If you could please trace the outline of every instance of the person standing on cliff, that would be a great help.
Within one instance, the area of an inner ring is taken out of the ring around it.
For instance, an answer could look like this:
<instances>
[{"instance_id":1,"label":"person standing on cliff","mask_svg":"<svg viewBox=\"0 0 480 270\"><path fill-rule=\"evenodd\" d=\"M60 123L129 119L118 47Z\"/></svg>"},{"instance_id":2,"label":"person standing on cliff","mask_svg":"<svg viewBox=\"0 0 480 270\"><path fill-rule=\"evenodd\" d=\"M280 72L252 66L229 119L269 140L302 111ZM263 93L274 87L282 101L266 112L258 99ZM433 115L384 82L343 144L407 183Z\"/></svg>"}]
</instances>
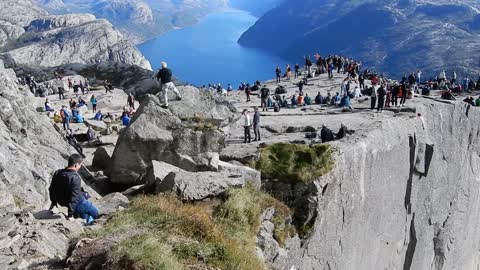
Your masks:
<instances>
[{"instance_id":1,"label":"person standing on cliff","mask_svg":"<svg viewBox=\"0 0 480 270\"><path fill-rule=\"evenodd\" d=\"M251 135L250 131L252 123L251 117L248 110L246 109L244 109L242 115L243 113L244 119L244 143L251 143Z\"/></svg>"},{"instance_id":2,"label":"person standing on cliff","mask_svg":"<svg viewBox=\"0 0 480 270\"><path fill-rule=\"evenodd\" d=\"M127 100L127 104L129 107L130 108L134 110L135 110L135 99L132 93L129 93Z\"/></svg>"},{"instance_id":3,"label":"person standing on cliff","mask_svg":"<svg viewBox=\"0 0 480 270\"><path fill-rule=\"evenodd\" d=\"M281 74L282 72L279 66L278 65L275 71L276 75L276 82L277 84L281 82Z\"/></svg>"},{"instance_id":4,"label":"person standing on cliff","mask_svg":"<svg viewBox=\"0 0 480 270\"><path fill-rule=\"evenodd\" d=\"M295 73L295 77L293 78L297 79L299 77L300 73L300 67L298 63L296 65L295 63L294 69Z\"/></svg>"},{"instance_id":5,"label":"person standing on cliff","mask_svg":"<svg viewBox=\"0 0 480 270\"><path fill-rule=\"evenodd\" d=\"M253 124L254 134L255 136L254 141L259 141L261 140L260 131L260 112L259 112L257 107L254 108L255 112L253 118Z\"/></svg>"},{"instance_id":6,"label":"person standing on cliff","mask_svg":"<svg viewBox=\"0 0 480 270\"><path fill-rule=\"evenodd\" d=\"M182 99L179 92L174 84L172 80L172 72L168 67L166 62L161 62L161 67L162 67L157 74L157 78L161 83L161 89L163 93L164 97L164 103L163 107L167 109L169 105L168 102L168 90L173 90L177 97L177 101Z\"/></svg>"},{"instance_id":7,"label":"person standing on cliff","mask_svg":"<svg viewBox=\"0 0 480 270\"><path fill-rule=\"evenodd\" d=\"M377 112L383 111L385 103L386 90L385 89L383 84L378 90L377 92L378 96L378 101Z\"/></svg>"},{"instance_id":8,"label":"person standing on cliff","mask_svg":"<svg viewBox=\"0 0 480 270\"><path fill-rule=\"evenodd\" d=\"M261 106L263 111L268 111L267 102L267 100L270 94L270 90L264 85L262 89L260 90L261 102Z\"/></svg>"}]
</instances>

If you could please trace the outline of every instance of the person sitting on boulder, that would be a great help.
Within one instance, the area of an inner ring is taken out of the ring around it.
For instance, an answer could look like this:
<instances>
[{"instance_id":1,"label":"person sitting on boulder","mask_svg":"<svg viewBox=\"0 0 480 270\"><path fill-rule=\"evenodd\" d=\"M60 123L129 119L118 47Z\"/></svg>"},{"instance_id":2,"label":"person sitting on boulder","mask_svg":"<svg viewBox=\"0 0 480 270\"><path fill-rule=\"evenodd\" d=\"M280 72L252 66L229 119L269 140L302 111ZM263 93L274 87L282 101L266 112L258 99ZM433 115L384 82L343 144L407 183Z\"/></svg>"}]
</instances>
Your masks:
<instances>
[{"instance_id":1,"label":"person sitting on boulder","mask_svg":"<svg viewBox=\"0 0 480 270\"><path fill-rule=\"evenodd\" d=\"M70 109L74 109L76 107L77 103L72 97L69 102Z\"/></svg>"},{"instance_id":2,"label":"person sitting on boulder","mask_svg":"<svg viewBox=\"0 0 480 270\"><path fill-rule=\"evenodd\" d=\"M83 123L83 117L80 112L76 109L72 110L72 117L75 123Z\"/></svg>"},{"instance_id":3,"label":"person sitting on boulder","mask_svg":"<svg viewBox=\"0 0 480 270\"><path fill-rule=\"evenodd\" d=\"M322 143L331 142L329 141L334 141L335 138L332 130L327 127L326 125L323 125L321 131L321 137Z\"/></svg>"},{"instance_id":4,"label":"person sitting on boulder","mask_svg":"<svg viewBox=\"0 0 480 270\"><path fill-rule=\"evenodd\" d=\"M79 108L83 106L87 106L86 102L84 101L82 97L80 97L78 103L79 104L75 107Z\"/></svg>"},{"instance_id":5,"label":"person sitting on boulder","mask_svg":"<svg viewBox=\"0 0 480 270\"><path fill-rule=\"evenodd\" d=\"M53 112L55 111L51 104L49 102L48 97L45 101L44 105L46 113L47 112Z\"/></svg>"},{"instance_id":6,"label":"person sitting on boulder","mask_svg":"<svg viewBox=\"0 0 480 270\"><path fill-rule=\"evenodd\" d=\"M340 105L340 107L345 108L347 108L351 110L352 111L353 111L353 107L351 106L350 97L346 94L345 93L341 100Z\"/></svg>"},{"instance_id":7,"label":"person sitting on boulder","mask_svg":"<svg viewBox=\"0 0 480 270\"><path fill-rule=\"evenodd\" d=\"M336 135L336 139L339 140L344 138L349 134L351 133L346 126L342 123L340 128L337 134Z\"/></svg>"},{"instance_id":8,"label":"person sitting on boulder","mask_svg":"<svg viewBox=\"0 0 480 270\"><path fill-rule=\"evenodd\" d=\"M166 62L161 62L161 67L162 67L157 74L156 78L160 81L161 85L161 88L163 93L164 103L163 107L167 109L169 105L168 102L168 91L172 91L176 94L177 98L177 100L181 100L182 99L179 92L173 82L172 77L172 72L168 67Z\"/></svg>"},{"instance_id":9,"label":"person sitting on boulder","mask_svg":"<svg viewBox=\"0 0 480 270\"><path fill-rule=\"evenodd\" d=\"M122 120L122 125L124 126L128 126L129 122L130 122L130 118L127 113L128 112L123 112L121 117L120 118L121 122Z\"/></svg>"},{"instance_id":10,"label":"person sitting on boulder","mask_svg":"<svg viewBox=\"0 0 480 270\"><path fill-rule=\"evenodd\" d=\"M335 106L336 105L340 104L341 98L338 92L337 92L335 96L333 97L332 97L331 101L331 105Z\"/></svg>"},{"instance_id":11,"label":"person sitting on boulder","mask_svg":"<svg viewBox=\"0 0 480 270\"><path fill-rule=\"evenodd\" d=\"M97 111L93 119L97 121L102 121L104 117L104 115L103 115L101 110L100 110L98 111Z\"/></svg>"},{"instance_id":12,"label":"person sitting on boulder","mask_svg":"<svg viewBox=\"0 0 480 270\"><path fill-rule=\"evenodd\" d=\"M312 105L312 101L311 97L307 94L306 93L304 100L305 105Z\"/></svg>"},{"instance_id":13,"label":"person sitting on boulder","mask_svg":"<svg viewBox=\"0 0 480 270\"><path fill-rule=\"evenodd\" d=\"M69 157L67 168L56 171L53 176L49 189L49 194L51 203L49 211L52 211L54 207L60 205L68 208L68 218L81 218L85 219L87 225L91 225L99 215L98 209L89 201L88 202L89 195L82 190L81 183L81 179L78 172L82 165L84 159L78 154L74 154Z\"/></svg>"},{"instance_id":14,"label":"person sitting on boulder","mask_svg":"<svg viewBox=\"0 0 480 270\"><path fill-rule=\"evenodd\" d=\"M330 92L328 92L326 98L325 96L323 104L327 104L328 105L332 103L332 97Z\"/></svg>"},{"instance_id":15,"label":"person sitting on boulder","mask_svg":"<svg viewBox=\"0 0 480 270\"><path fill-rule=\"evenodd\" d=\"M95 132L91 126L89 126L86 134L87 135L87 139L90 144L96 139L96 135Z\"/></svg>"}]
</instances>

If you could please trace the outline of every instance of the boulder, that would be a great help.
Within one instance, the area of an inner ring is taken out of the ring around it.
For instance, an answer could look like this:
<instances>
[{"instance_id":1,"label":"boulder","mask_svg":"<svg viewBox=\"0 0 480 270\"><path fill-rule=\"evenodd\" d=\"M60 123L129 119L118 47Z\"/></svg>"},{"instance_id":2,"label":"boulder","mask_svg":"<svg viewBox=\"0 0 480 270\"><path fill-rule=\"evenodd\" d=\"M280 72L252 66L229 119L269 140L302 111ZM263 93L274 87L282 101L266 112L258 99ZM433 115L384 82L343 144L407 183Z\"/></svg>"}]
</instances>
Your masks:
<instances>
[{"instance_id":1,"label":"boulder","mask_svg":"<svg viewBox=\"0 0 480 270\"><path fill-rule=\"evenodd\" d=\"M224 133L216 127L198 129L196 123L202 121L198 115L209 111L203 105L210 109L210 116L219 119L224 119L222 123L229 123L231 119L236 117L234 108L222 103L217 103L216 99L204 94L199 89L189 88L190 93L182 92L183 97L182 102L172 101L169 109L161 108L162 103L156 96L148 95L143 100L137 114L132 119L128 127L124 128L120 134L112 159L112 166L109 175L113 182L131 186L141 184L153 160L162 161L188 171L201 171L217 169L218 154L223 147L225 138ZM197 99L196 103L192 99Z\"/></svg>"},{"instance_id":2,"label":"boulder","mask_svg":"<svg viewBox=\"0 0 480 270\"><path fill-rule=\"evenodd\" d=\"M152 161L152 165L149 169L142 182L146 183L145 184L145 191L149 193L157 194L161 192L157 187L162 183L166 176L172 172L176 172L180 170L180 168L174 166L164 162Z\"/></svg>"},{"instance_id":3,"label":"boulder","mask_svg":"<svg viewBox=\"0 0 480 270\"><path fill-rule=\"evenodd\" d=\"M257 188L261 188L261 172L246 166L241 165L237 165L227 162L219 161L218 166L220 172L227 172L233 174L243 175L244 178L246 182Z\"/></svg>"},{"instance_id":4,"label":"boulder","mask_svg":"<svg viewBox=\"0 0 480 270\"><path fill-rule=\"evenodd\" d=\"M111 163L111 159L114 149L113 147L102 147L104 146L97 148L97 150L95 151L92 163L92 166L98 169L104 170L105 169L109 168L109 167Z\"/></svg>"},{"instance_id":5,"label":"boulder","mask_svg":"<svg viewBox=\"0 0 480 270\"><path fill-rule=\"evenodd\" d=\"M88 127L92 127L92 129L99 132L102 132L108 129L107 124L102 121L98 121L89 119L85 119L84 122Z\"/></svg>"},{"instance_id":6,"label":"boulder","mask_svg":"<svg viewBox=\"0 0 480 270\"><path fill-rule=\"evenodd\" d=\"M217 196L232 188L245 186L246 182L244 176L239 174L234 174L226 172L200 172L194 173L179 169L176 171L172 171L161 181L156 184L156 192L160 193L165 192L174 192L181 200L188 201L196 201L211 197ZM161 172L158 181L163 176L163 172Z\"/></svg>"},{"instance_id":7,"label":"boulder","mask_svg":"<svg viewBox=\"0 0 480 270\"><path fill-rule=\"evenodd\" d=\"M129 199L124 195L120 193L113 193L101 198L98 202L97 200L96 205L99 210L100 214L105 214L106 215L114 213L114 212L122 210L128 207L129 201Z\"/></svg>"}]
</instances>

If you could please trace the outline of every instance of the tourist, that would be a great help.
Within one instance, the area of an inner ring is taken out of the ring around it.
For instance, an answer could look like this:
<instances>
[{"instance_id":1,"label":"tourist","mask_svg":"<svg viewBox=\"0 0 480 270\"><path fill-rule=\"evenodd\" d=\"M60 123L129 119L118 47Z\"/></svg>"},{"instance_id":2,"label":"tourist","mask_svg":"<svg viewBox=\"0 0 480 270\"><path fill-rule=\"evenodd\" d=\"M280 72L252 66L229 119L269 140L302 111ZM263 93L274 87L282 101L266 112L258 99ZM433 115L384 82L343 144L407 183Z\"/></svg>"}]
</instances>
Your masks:
<instances>
[{"instance_id":1,"label":"tourist","mask_svg":"<svg viewBox=\"0 0 480 270\"><path fill-rule=\"evenodd\" d=\"M83 160L81 156L77 154L74 154L69 157L67 168L55 172L49 187L49 192L51 203L49 210L52 211L54 207L59 205L68 208L68 218L79 217L85 219L87 225L91 225L99 215L99 211L92 203L88 201L89 195L83 191L81 184L82 181L78 173L82 165Z\"/></svg>"},{"instance_id":2,"label":"tourist","mask_svg":"<svg viewBox=\"0 0 480 270\"><path fill-rule=\"evenodd\" d=\"M121 117L120 118L121 122L122 120L122 125L124 126L128 126L128 125L130 121L130 117L129 117L127 112L123 112Z\"/></svg>"},{"instance_id":3,"label":"tourist","mask_svg":"<svg viewBox=\"0 0 480 270\"><path fill-rule=\"evenodd\" d=\"M87 130L86 136L87 134L87 140L90 145L91 145L96 138L96 136L95 132L92 128L90 125Z\"/></svg>"},{"instance_id":4,"label":"tourist","mask_svg":"<svg viewBox=\"0 0 480 270\"><path fill-rule=\"evenodd\" d=\"M358 78L359 84L359 86L361 90L365 89L365 78L363 74L360 74Z\"/></svg>"},{"instance_id":5,"label":"tourist","mask_svg":"<svg viewBox=\"0 0 480 270\"><path fill-rule=\"evenodd\" d=\"M445 82L447 78L446 79L446 75L445 70L442 70L442 73L441 71L438 77L439 81L441 81Z\"/></svg>"},{"instance_id":6,"label":"tourist","mask_svg":"<svg viewBox=\"0 0 480 270\"><path fill-rule=\"evenodd\" d=\"M340 128L337 134L336 135L336 139L338 140L342 139L347 136L348 132L348 130L346 126L342 123Z\"/></svg>"},{"instance_id":7,"label":"tourist","mask_svg":"<svg viewBox=\"0 0 480 270\"><path fill-rule=\"evenodd\" d=\"M329 141L334 141L335 138L332 130L327 127L326 125L323 125L321 131L321 137L322 143L331 142Z\"/></svg>"},{"instance_id":8,"label":"tourist","mask_svg":"<svg viewBox=\"0 0 480 270\"><path fill-rule=\"evenodd\" d=\"M113 93L112 90L113 90L113 86L112 83L107 80L105 80L104 83L104 87L106 92L104 93Z\"/></svg>"},{"instance_id":9,"label":"tourist","mask_svg":"<svg viewBox=\"0 0 480 270\"><path fill-rule=\"evenodd\" d=\"M310 58L310 56L306 57L305 58L305 64L306 70L308 71L308 75L310 78L312 71L312 66L313 64Z\"/></svg>"},{"instance_id":10,"label":"tourist","mask_svg":"<svg viewBox=\"0 0 480 270\"><path fill-rule=\"evenodd\" d=\"M452 78L450 82L451 82L452 85L456 83L457 79L457 75L455 71L452 73Z\"/></svg>"},{"instance_id":11,"label":"tourist","mask_svg":"<svg viewBox=\"0 0 480 270\"><path fill-rule=\"evenodd\" d=\"M351 110L352 111L353 111L353 107L351 106L350 97L346 94L345 93L340 102L340 107L345 108L347 108Z\"/></svg>"},{"instance_id":12,"label":"tourist","mask_svg":"<svg viewBox=\"0 0 480 270\"><path fill-rule=\"evenodd\" d=\"M51 104L49 102L48 97L45 101L44 105L46 113L47 112L53 112L55 111Z\"/></svg>"},{"instance_id":13,"label":"tourist","mask_svg":"<svg viewBox=\"0 0 480 270\"><path fill-rule=\"evenodd\" d=\"M339 93L337 92L335 96L331 99L331 105L334 105L335 106L340 104L341 98Z\"/></svg>"},{"instance_id":14,"label":"tourist","mask_svg":"<svg viewBox=\"0 0 480 270\"><path fill-rule=\"evenodd\" d=\"M86 102L84 101L82 97L79 97L78 104L76 107L79 108L83 106L87 106Z\"/></svg>"},{"instance_id":15,"label":"tourist","mask_svg":"<svg viewBox=\"0 0 480 270\"><path fill-rule=\"evenodd\" d=\"M95 113L97 108L97 100L94 94L91 97L90 101L92 105L92 109L93 113Z\"/></svg>"},{"instance_id":16,"label":"tourist","mask_svg":"<svg viewBox=\"0 0 480 270\"><path fill-rule=\"evenodd\" d=\"M417 81L418 85L419 84L420 86L421 82L422 71L418 70L420 71L417 71L416 77Z\"/></svg>"},{"instance_id":17,"label":"tourist","mask_svg":"<svg viewBox=\"0 0 480 270\"><path fill-rule=\"evenodd\" d=\"M295 63L294 69L295 73L295 77L293 78L297 79L299 77L300 73L300 67L298 63L296 65Z\"/></svg>"},{"instance_id":18,"label":"tourist","mask_svg":"<svg viewBox=\"0 0 480 270\"><path fill-rule=\"evenodd\" d=\"M470 97L465 98L463 101L471 105L475 106L475 102L473 97L469 96Z\"/></svg>"},{"instance_id":19,"label":"tourist","mask_svg":"<svg viewBox=\"0 0 480 270\"><path fill-rule=\"evenodd\" d=\"M101 111L100 109L98 112L97 111L94 117L94 120L98 121L102 121L104 117Z\"/></svg>"},{"instance_id":20,"label":"tourist","mask_svg":"<svg viewBox=\"0 0 480 270\"><path fill-rule=\"evenodd\" d=\"M298 98L297 99L297 105L300 106L304 105L304 98L302 94L299 94Z\"/></svg>"},{"instance_id":21,"label":"tourist","mask_svg":"<svg viewBox=\"0 0 480 270\"><path fill-rule=\"evenodd\" d=\"M293 95L291 98L291 106L292 108L296 108L298 103L296 95Z\"/></svg>"},{"instance_id":22,"label":"tourist","mask_svg":"<svg viewBox=\"0 0 480 270\"><path fill-rule=\"evenodd\" d=\"M315 104L320 105L324 103L324 98L319 91L317 95L315 98Z\"/></svg>"},{"instance_id":23,"label":"tourist","mask_svg":"<svg viewBox=\"0 0 480 270\"><path fill-rule=\"evenodd\" d=\"M251 135L250 131L252 123L251 117L247 109L244 109L242 115L243 113L244 119L244 143L250 143L251 141Z\"/></svg>"},{"instance_id":24,"label":"tourist","mask_svg":"<svg viewBox=\"0 0 480 270\"><path fill-rule=\"evenodd\" d=\"M475 101L475 106L480 107L480 95Z\"/></svg>"},{"instance_id":25,"label":"tourist","mask_svg":"<svg viewBox=\"0 0 480 270\"><path fill-rule=\"evenodd\" d=\"M453 90L447 90L443 92L441 96L442 99L449 100L455 100L457 99L453 96L452 91Z\"/></svg>"},{"instance_id":26,"label":"tourist","mask_svg":"<svg viewBox=\"0 0 480 270\"><path fill-rule=\"evenodd\" d=\"M130 107L128 108L133 108L135 111L135 98L132 93L129 93L127 99L127 105Z\"/></svg>"},{"instance_id":27,"label":"tourist","mask_svg":"<svg viewBox=\"0 0 480 270\"><path fill-rule=\"evenodd\" d=\"M285 76L286 74L286 79L289 80L291 79L291 68L289 64L287 64L286 68L286 72Z\"/></svg>"},{"instance_id":28,"label":"tourist","mask_svg":"<svg viewBox=\"0 0 480 270\"><path fill-rule=\"evenodd\" d=\"M375 108L376 103L377 105L377 89L376 91L375 86L371 86L373 87L370 87L370 92L371 90L370 97L370 110L372 110L372 112Z\"/></svg>"},{"instance_id":29,"label":"tourist","mask_svg":"<svg viewBox=\"0 0 480 270\"><path fill-rule=\"evenodd\" d=\"M255 112L253 118L253 126L254 134L255 136L254 141L259 141L261 140L260 131L260 112L259 112L257 107L255 107L254 110ZM276 102L275 103L276 105Z\"/></svg>"},{"instance_id":30,"label":"tourist","mask_svg":"<svg viewBox=\"0 0 480 270\"><path fill-rule=\"evenodd\" d=\"M245 87L246 99L247 97L246 102L250 102L251 101L250 94L251 96L251 92L249 88L249 87Z\"/></svg>"},{"instance_id":31,"label":"tourist","mask_svg":"<svg viewBox=\"0 0 480 270\"><path fill-rule=\"evenodd\" d=\"M356 85L353 91L353 97L356 99L361 97L362 96L360 88L357 86Z\"/></svg>"},{"instance_id":32,"label":"tourist","mask_svg":"<svg viewBox=\"0 0 480 270\"><path fill-rule=\"evenodd\" d=\"M177 100L181 100L181 98L180 94L174 84L172 80L172 71L167 67L167 63L165 62L161 62L162 67L157 74L157 78L161 83L161 88L163 92L164 98L164 103L163 107L167 109L169 105L168 102L168 91L171 90L176 94L177 98Z\"/></svg>"},{"instance_id":33,"label":"tourist","mask_svg":"<svg viewBox=\"0 0 480 270\"><path fill-rule=\"evenodd\" d=\"M305 105L312 105L312 101L311 97L307 94L306 93L304 100Z\"/></svg>"},{"instance_id":34,"label":"tourist","mask_svg":"<svg viewBox=\"0 0 480 270\"><path fill-rule=\"evenodd\" d=\"M383 112L385 101L386 92L383 85L378 89L377 93L378 97L378 101L377 112L381 111Z\"/></svg>"},{"instance_id":35,"label":"tourist","mask_svg":"<svg viewBox=\"0 0 480 270\"><path fill-rule=\"evenodd\" d=\"M401 91L400 95L401 97L400 106L404 106L404 105L406 101L408 92L405 84L402 84L400 89Z\"/></svg>"},{"instance_id":36,"label":"tourist","mask_svg":"<svg viewBox=\"0 0 480 270\"><path fill-rule=\"evenodd\" d=\"M261 105L262 111L268 111L267 100L270 94L270 90L265 86L267 85L263 85L263 87L264 88L260 89Z\"/></svg>"},{"instance_id":37,"label":"tourist","mask_svg":"<svg viewBox=\"0 0 480 270\"><path fill-rule=\"evenodd\" d=\"M471 81L469 77L468 76L464 78L463 83L463 88L465 92L471 92L469 91L470 83Z\"/></svg>"},{"instance_id":38,"label":"tourist","mask_svg":"<svg viewBox=\"0 0 480 270\"><path fill-rule=\"evenodd\" d=\"M392 88L391 95L391 102L392 106L398 107L398 95L400 91L400 85L399 87L398 83L395 83Z\"/></svg>"},{"instance_id":39,"label":"tourist","mask_svg":"<svg viewBox=\"0 0 480 270\"><path fill-rule=\"evenodd\" d=\"M82 81L79 82L79 87L82 93L83 96L85 93L85 87Z\"/></svg>"},{"instance_id":40,"label":"tourist","mask_svg":"<svg viewBox=\"0 0 480 270\"><path fill-rule=\"evenodd\" d=\"M62 116L62 121L64 130L66 130L70 128L69 123L70 123L70 119L71 117L69 112L65 105L63 105L61 110L60 112L61 118Z\"/></svg>"},{"instance_id":41,"label":"tourist","mask_svg":"<svg viewBox=\"0 0 480 270\"><path fill-rule=\"evenodd\" d=\"M69 89L72 89L73 87L72 79L70 78L67 79L67 84Z\"/></svg>"},{"instance_id":42,"label":"tourist","mask_svg":"<svg viewBox=\"0 0 480 270\"><path fill-rule=\"evenodd\" d=\"M281 76L282 72L279 66L278 65L275 71L276 75L276 82L277 84L281 82Z\"/></svg>"},{"instance_id":43,"label":"tourist","mask_svg":"<svg viewBox=\"0 0 480 270\"><path fill-rule=\"evenodd\" d=\"M328 92L326 97L324 99L323 104L327 104L327 105L331 104L332 100L332 97L330 92Z\"/></svg>"},{"instance_id":44,"label":"tourist","mask_svg":"<svg viewBox=\"0 0 480 270\"><path fill-rule=\"evenodd\" d=\"M64 87L58 87L59 100L66 99L65 94L64 95L65 91Z\"/></svg>"},{"instance_id":45,"label":"tourist","mask_svg":"<svg viewBox=\"0 0 480 270\"><path fill-rule=\"evenodd\" d=\"M227 87L227 92L229 92L233 91L232 85L230 84L228 84Z\"/></svg>"},{"instance_id":46,"label":"tourist","mask_svg":"<svg viewBox=\"0 0 480 270\"><path fill-rule=\"evenodd\" d=\"M303 94L303 90L305 83L304 84L303 80L299 80L301 81L297 84L299 89L299 94Z\"/></svg>"}]
</instances>

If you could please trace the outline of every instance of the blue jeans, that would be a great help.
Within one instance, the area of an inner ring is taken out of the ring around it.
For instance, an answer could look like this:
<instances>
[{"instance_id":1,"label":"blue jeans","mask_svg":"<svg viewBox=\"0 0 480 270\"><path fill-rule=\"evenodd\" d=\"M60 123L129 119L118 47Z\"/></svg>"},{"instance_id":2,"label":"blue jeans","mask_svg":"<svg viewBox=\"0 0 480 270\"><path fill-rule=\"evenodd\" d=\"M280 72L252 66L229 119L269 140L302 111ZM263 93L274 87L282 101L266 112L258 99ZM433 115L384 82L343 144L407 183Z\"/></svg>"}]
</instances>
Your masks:
<instances>
[{"instance_id":1,"label":"blue jeans","mask_svg":"<svg viewBox=\"0 0 480 270\"><path fill-rule=\"evenodd\" d=\"M82 218L88 220L89 217L96 218L99 216L99 212L97 208L89 201L83 198L82 198L80 202L77 205L75 210L74 215Z\"/></svg>"},{"instance_id":2,"label":"blue jeans","mask_svg":"<svg viewBox=\"0 0 480 270\"><path fill-rule=\"evenodd\" d=\"M69 123L70 119L71 118L64 118L63 121L63 126L64 130L70 129Z\"/></svg>"}]
</instances>

